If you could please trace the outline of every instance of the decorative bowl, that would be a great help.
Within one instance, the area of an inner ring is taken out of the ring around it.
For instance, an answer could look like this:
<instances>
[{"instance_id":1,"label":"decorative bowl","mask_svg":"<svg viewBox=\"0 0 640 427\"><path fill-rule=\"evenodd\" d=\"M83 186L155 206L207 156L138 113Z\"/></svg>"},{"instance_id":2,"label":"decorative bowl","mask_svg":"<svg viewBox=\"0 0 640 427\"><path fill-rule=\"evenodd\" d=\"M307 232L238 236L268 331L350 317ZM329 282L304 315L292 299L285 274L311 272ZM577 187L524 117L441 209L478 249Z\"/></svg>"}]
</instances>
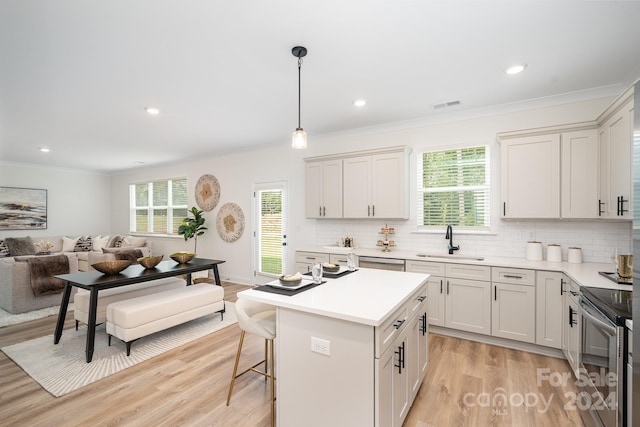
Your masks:
<instances>
[{"instance_id":1,"label":"decorative bowl","mask_svg":"<svg viewBox=\"0 0 640 427\"><path fill-rule=\"evenodd\" d=\"M140 264L147 269L149 269L153 268L160 263L160 262L163 258L163 254L159 256L152 256L142 257L137 259L138 263Z\"/></svg>"},{"instance_id":2,"label":"decorative bowl","mask_svg":"<svg viewBox=\"0 0 640 427\"><path fill-rule=\"evenodd\" d=\"M91 265L94 269L104 274L110 275L119 273L126 268L131 265L131 261L125 260L113 260L111 261L107 261L95 263Z\"/></svg>"},{"instance_id":3,"label":"decorative bowl","mask_svg":"<svg viewBox=\"0 0 640 427\"><path fill-rule=\"evenodd\" d=\"M340 265L327 263L324 263L323 266L323 270L327 272L338 272L340 268Z\"/></svg>"},{"instance_id":4,"label":"decorative bowl","mask_svg":"<svg viewBox=\"0 0 640 427\"><path fill-rule=\"evenodd\" d=\"M301 277L297 276L292 276L284 275L279 277L279 279L280 283L284 286L296 286L301 283Z\"/></svg>"},{"instance_id":5,"label":"decorative bowl","mask_svg":"<svg viewBox=\"0 0 640 427\"><path fill-rule=\"evenodd\" d=\"M181 263L179 264L187 263L193 259L196 255L195 253L191 252L184 251L180 251L170 255L170 258L176 262Z\"/></svg>"}]
</instances>

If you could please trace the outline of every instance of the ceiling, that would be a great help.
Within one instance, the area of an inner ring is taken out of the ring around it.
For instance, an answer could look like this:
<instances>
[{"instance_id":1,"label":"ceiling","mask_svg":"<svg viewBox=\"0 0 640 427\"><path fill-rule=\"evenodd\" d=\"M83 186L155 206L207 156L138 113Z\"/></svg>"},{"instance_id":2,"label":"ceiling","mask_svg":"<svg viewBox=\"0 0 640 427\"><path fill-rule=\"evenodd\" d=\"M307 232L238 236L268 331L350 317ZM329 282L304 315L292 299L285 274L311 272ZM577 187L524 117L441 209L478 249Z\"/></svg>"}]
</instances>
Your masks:
<instances>
[{"instance_id":1,"label":"ceiling","mask_svg":"<svg viewBox=\"0 0 640 427\"><path fill-rule=\"evenodd\" d=\"M302 125L313 145L314 136L410 120L445 120L447 116L536 99L552 103L562 98L619 95L640 76L640 1L508 1L298 0L186 1L163 0L107 1L91 0L1 0L0 5L0 161L37 164L110 173L217 153L238 151L277 144L290 144L290 135L297 126L297 59L291 55L291 47L302 44L310 50L302 65ZM513 76L503 73L506 67L519 61L529 64L523 73ZM433 105L460 100L460 105L435 110ZM149 106L159 107L160 115L151 116L144 111ZM353 100L366 99L366 107L354 107ZM38 151L39 147L51 148L49 154Z\"/></svg>"}]
</instances>

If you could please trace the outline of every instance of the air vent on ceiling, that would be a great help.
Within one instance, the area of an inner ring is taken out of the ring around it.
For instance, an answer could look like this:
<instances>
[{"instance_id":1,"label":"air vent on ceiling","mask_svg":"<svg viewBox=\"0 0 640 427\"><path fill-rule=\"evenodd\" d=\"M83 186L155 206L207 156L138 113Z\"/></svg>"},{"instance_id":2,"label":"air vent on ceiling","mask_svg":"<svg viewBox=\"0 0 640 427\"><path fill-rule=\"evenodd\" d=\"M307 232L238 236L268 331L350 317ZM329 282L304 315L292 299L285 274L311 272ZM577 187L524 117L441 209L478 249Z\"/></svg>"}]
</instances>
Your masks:
<instances>
[{"instance_id":1,"label":"air vent on ceiling","mask_svg":"<svg viewBox=\"0 0 640 427\"><path fill-rule=\"evenodd\" d=\"M458 100L454 101L451 101L443 103L433 105L434 110L435 109L439 109L460 105L461 102Z\"/></svg>"}]
</instances>

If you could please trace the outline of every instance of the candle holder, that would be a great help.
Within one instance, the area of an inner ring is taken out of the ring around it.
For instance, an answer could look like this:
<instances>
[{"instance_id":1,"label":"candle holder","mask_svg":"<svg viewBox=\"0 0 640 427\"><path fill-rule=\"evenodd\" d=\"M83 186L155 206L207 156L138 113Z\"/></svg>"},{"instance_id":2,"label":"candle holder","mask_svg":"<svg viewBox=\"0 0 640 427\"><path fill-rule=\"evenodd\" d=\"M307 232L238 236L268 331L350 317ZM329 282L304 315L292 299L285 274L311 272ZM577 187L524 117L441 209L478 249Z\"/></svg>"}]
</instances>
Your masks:
<instances>
[{"instance_id":1,"label":"candle holder","mask_svg":"<svg viewBox=\"0 0 640 427\"><path fill-rule=\"evenodd\" d=\"M377 240L377 246L382 247L382 252L390 252L390 248L395 246L395 241L388 239L388 235L396 233L393 227L389 228L386 224L385 227L382 227L379 233L384 235L384 240Z\"/></svg>"}]
</instances>

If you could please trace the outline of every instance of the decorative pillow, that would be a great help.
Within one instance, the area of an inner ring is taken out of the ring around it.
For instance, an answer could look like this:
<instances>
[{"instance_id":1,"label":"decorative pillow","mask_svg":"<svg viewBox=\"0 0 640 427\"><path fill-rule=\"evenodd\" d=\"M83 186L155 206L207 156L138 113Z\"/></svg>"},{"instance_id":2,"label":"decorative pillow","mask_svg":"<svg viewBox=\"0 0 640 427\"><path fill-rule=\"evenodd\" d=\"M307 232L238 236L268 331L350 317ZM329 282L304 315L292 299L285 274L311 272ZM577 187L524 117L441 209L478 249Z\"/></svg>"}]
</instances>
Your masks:
<instances>
[{"instance_id":1,"label":"decorative pillow","mask_svg":"<svg viewBox=\"0 0 640 427\"><path fill-rule=\"evenodd\" d=\"M113 235L109 240L109 241L105 247L111 248L115 247L119 247L118 244L119 243L122 241L122 237L118 235Z\"/></svg>"},{"instance_id":2,"label":"decorative pillow","mask_svg":"<svg viewBox=\"0 0 640 427\"><path fill-rule=\"evenodd\" d=\"M92 237L90 236L80 236L75 246L74 251L77 252L90 252L92 248Z\"/></svg>"},{"instance_id":3,"label":"decorative pillow","mask_svg":"<svg viewBox=\"0 0 640 427\"><path fill-rule=\"evenodd\" d=\"M139 237L127 236L122 239L122 243L121 247L141 247L145 246L146 242L146 238L144 237Z\"/></svg>"},{"instance_id":4,"label":"decorative pillow","mask_svg":"<svg viewBox=\"0 0 640 427\"><path fill-rule=\"evenodd\" d=\"M79 237L74 239L75 238L71 238L64 236L63 235L62 242L62 252L73 252L75 249L76 245L79 240Z\"/></svg>"},{"instance_id":5,"label":"decorative pillow","mask_svg":"<svg viewBox=\"0 0 640 427\"><path fill-rule=\"evenodd\" d=\"M9 251L10 256L35 255L36 253L36 248L33 242L29 236L21 238L5 238L5 243Z\"/></svg>"},{"instance_id":6,"label":"decorative pillow","mask_svg":"<svg viewBox=\"0 0 640 427\"><path fill-rule=\"evenodd\" d=\"M9 251L5 243L4 244L4 240L0 240L0 257L8 257L9 255Z\"/></svg>"},{"instance_id":7,"label":"decorative pillow","mask_svg":"<svg viewBox=\"0 0 640 427\"><path fill-rule=\"evenodd\" d=\"M109 235L101 236L103 235L99 235L94 237L93 236L92 250L95 251L99 252L103 249L102 248L106 247L109 241L110 237Z\"/></svg>"}]
</instances>

